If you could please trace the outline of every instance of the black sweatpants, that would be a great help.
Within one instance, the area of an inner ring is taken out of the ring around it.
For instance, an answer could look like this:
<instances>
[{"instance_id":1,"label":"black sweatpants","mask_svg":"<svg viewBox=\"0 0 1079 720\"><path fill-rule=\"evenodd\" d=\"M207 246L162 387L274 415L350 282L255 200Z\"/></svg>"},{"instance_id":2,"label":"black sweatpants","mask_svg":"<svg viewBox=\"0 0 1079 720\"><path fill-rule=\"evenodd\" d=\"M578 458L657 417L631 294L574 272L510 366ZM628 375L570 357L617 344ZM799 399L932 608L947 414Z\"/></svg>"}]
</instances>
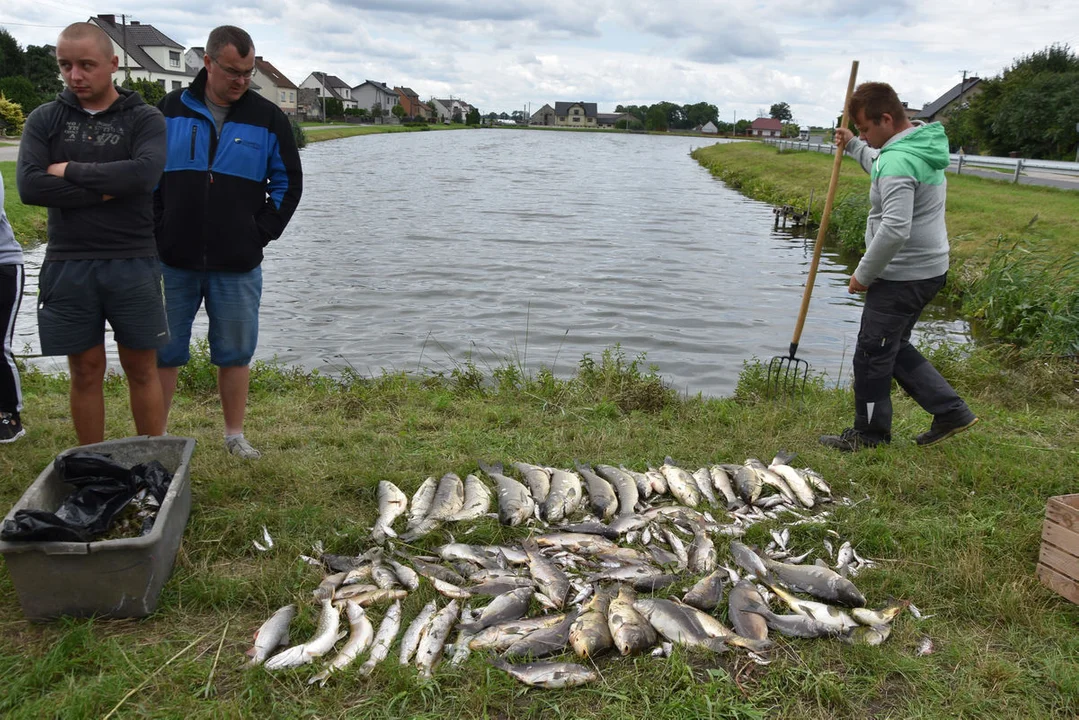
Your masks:
<instances>
[{"instance_id":1,"label":"black sweatpants","mask_svg":"<svg viewBox=\"0 0 1079 720\"><path fill-rule=\"evenodd\" d=\"M892 407L890 397L893 376L902 388L924 409L935 417L964 412L967 406L952 387L909 341L913 328L925 307L944 286L946 274L935 278L912 281L875 280L866 292L860 329L854 359L855 429L876 440L887 441L891 439Z\"/></svg>"},{"instance_id":2,"label":"black sweatpants","mask_svg":"<svg viewBox=\"0 0 1079 720\"><path fill-rule=\"evenodd\" d=\"M2 264L0 268L0 329L3 333L2 338L2 357L0 357L0 412L19 413L22 409L22 395L20 381L13 354L13 341L15 322L23 294L24 278L24 266L20 264Z\"/></svg>"}]
</instances>

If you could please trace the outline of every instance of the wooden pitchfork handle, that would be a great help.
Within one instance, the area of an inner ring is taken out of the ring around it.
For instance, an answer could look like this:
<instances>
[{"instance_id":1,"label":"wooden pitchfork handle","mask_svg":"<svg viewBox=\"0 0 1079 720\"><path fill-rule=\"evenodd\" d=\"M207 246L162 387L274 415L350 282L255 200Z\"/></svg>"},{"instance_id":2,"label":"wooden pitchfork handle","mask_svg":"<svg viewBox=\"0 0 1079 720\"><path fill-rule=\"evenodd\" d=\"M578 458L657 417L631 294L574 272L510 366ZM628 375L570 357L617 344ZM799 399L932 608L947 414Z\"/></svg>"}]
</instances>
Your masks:
<instances>
[{"instance_id":1,"label":"wooden pitchfork handle","mask_svg":"<svg viewBox=\"0 0 1079 720\"><path fill-rule=\"evenodd\" d=\"M828 229L839 177L840 169L845 149L845 142L841 144L836 142L836 152L822 217L814 247L814 251L799 314L790 346L789 357L794 359L803 329L809 306L824 242ZM846 128L848 124L850 103L856 80L859 62L855 60L852 65L843 108L842 120L839 127Z\"/></svg>"}]
</instances>

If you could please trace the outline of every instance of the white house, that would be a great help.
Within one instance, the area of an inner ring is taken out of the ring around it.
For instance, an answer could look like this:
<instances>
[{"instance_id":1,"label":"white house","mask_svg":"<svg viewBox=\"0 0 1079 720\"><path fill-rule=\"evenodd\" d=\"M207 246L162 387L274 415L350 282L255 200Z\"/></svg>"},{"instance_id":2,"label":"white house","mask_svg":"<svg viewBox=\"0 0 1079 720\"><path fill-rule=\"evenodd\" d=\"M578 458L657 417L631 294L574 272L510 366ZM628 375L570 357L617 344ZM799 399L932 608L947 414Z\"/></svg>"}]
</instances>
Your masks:
<instances>
[{"instance_id":1,"label":"white house","mask_svg":"<svg viewBox=\"0 0 1079 720\"><path fill-rule=\"evenodd\" d=\"M717 126L710 120L701 127L701 132L705 134L717 134L718 130Z\"/></svg>"},{"instance_id":2,"label":"white house","mask_svg":"<svg viewBox=\"0 0 1079 720\"><path fill-rule=\"evenodd\" d=\"M351 96L359 108L364 108L370 111L376 104L381 108L383 117L385 117L395 105L400 104L400 98L397 92L383 83L369 80L365 80L363 83L351 89Z\"/></svg>"},{"instance_id":3,"label":"white house","mask_svg":"<svg viewBox=\"0 0 1079 720\"><path fill-rule=\"evenodd\" d=\"M299 86L301 88L318 90L320 98L335 98L341 101L344 109L354 109L360 107L352 96L352 88L339 77L316 71L311 73Z\"/></svg>"},{"instance_id":4,"label":"white house","mask_svg":"<svg viewBox=\"0 0 1079 720\"><path fill-rule=\"evenodd\" d=\"M152 26L135 21L117 23L114 14L100 14L87 20L99 27L112 39L114 51L119 59L119 68L114 78L119 85L129 77L133 80L146 80L158 83L167 91L189 86L197 73L188 68L184 58L184 46L171 39Z\"/></svg>"},{"instance_id":5,"label":"white house","mask_svg":"<svg viewBox=\"0 0 1079 720\"><path fill-rule=\"evenodd\" d=\"M443 99L432 98L431 102L440 121L445 122L450 122L454 117L455 111L459 116L459 122L464 122L468 113L472 106L463 100L453 98Z\"/></svg>"},{"instance_id":6,"label":"white house","mask_svg":"<svg viewBox=\"0 0 1079 720\"><path fill-rule=\"evenodd\" d=\"M298 87L270 63L261 56L255 56L255 72L252 79L257 92L276 104L284 111L286 115L293 116L297 114Z\"/></svg>"}]
</instances>

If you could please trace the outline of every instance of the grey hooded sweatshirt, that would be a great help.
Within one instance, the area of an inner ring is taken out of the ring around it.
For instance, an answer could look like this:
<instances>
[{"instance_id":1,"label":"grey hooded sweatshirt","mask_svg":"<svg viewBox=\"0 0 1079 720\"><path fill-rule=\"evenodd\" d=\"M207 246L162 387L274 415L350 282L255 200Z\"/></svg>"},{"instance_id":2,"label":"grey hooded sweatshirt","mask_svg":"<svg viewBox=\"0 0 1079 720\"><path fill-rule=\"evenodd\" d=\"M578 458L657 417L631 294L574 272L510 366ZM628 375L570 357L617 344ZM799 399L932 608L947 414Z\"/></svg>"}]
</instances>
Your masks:
<instances>
[{"instance_id":1,"label":"grey hooded sweatshirt","mask_svg":"<svg viewBox=\"0 0 1079 720\"><path fill-rule=\"evenodd\" d=\"M876 279L907 281L928 279L945 274L949 266L949 246L945 220L946 182L944 171L950 161L948 141L941 123L918 125L893 136L878 152L856 137L846 145L846 152L856 159L871 176L870 207L865 235L866 251L854 274L859 283L868 287Z\"/></svg>"}]
</instances>

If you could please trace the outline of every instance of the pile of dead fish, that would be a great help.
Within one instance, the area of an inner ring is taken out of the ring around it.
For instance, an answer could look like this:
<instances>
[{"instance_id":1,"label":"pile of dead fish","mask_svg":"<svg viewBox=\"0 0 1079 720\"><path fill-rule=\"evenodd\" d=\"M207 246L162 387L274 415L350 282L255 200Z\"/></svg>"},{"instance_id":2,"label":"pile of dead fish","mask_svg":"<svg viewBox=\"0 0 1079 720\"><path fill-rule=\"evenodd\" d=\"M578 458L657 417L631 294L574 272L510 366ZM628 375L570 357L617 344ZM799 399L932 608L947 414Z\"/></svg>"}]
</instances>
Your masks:
<instances>
[{"instance_id":1,"label":"pile of dead fish","mask_svg":"<svg viewBox=\"0 0 1079 720\"><path fill-rule=\"evenodd\" d=\"M740 465L712 465L690 473L668 459L661 467L641 473L622 467L577 464L574 471L514 462L522 481L505 474L501 465L479 467L494 482L498 521L507 526L531 525L532 532L515 543L485 546L452 541L434 548L431 555L404 552L405 544L486 516L491 509L492 491L477 474L426 479L410 498L389 481L378 484L378 516L370 535L375 546L355 556L301 557L329 571L313 594L320 607L317 631L309 641L283 649L296 605L281 607L256 633L251 662L273 670L312 663L330 652L342 636L341 610L349 623L348 640L310 682L323 682L367 652L358 672L365 676L386 659L404 624L401 601L427 583L448 600L443 606L431 599L407 625L399 644L399 661L429 678L445 654L456 667L474 650L490 655L490 662L526 684L549 688L574 686L596 680L596 669L569 662L527 662L572 651L588 660L604 653L669 655L674 645L716 654L738 646L765 663L774 633L796 638L839 638L848 642L879 644L888 637L893 618L910 603L897 602L878 610L866 609L866 599L849 578L870 565L845 542L837 550L825 539L826 557L804 565L812 551L794 555L788 527L771 531L772 543L753 549L736 540L755 522L776 519L788 526L826 521L832 492L821 476L808 469L796 470L782 454L767 465L753 458ZM387 606L376 631L364 608ZM720 564L714 538L721 538L732 562ZM405 528L399 535L393 524L407 512ZM716 614L725 609L728 626Z\"/></svg>"}]
</instances>

